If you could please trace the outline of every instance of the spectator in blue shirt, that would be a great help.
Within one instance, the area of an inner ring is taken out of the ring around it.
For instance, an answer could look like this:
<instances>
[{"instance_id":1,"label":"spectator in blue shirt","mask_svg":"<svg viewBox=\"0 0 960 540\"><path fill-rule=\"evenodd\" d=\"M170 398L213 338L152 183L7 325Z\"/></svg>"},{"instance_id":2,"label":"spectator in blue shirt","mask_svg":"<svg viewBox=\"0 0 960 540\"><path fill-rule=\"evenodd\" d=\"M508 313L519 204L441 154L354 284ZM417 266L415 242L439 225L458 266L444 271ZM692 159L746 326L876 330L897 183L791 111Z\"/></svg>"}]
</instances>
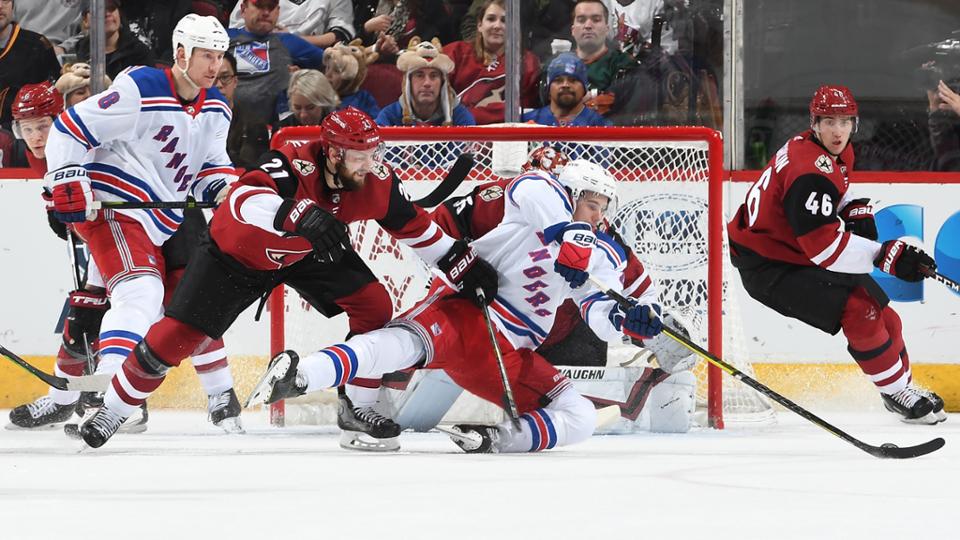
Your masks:
<instances>
[{"instance_id":1,"label":"spectator in blue shirt","mask_svg":"<svg viewBox=\"0 0 960 540\"><path fill-rule=\"evenodd\" d=\"M449 56L442 54L440 42L436 39L432 42L422 42L415 36L405 51L398 56L397 67L404 74L402 91L399 100L385 107L375 119L379 126L417 126L421 125L446 126L454 125L461 126L475 125L474 117L467 108L460 104L448 80L449 73L453 71L455 64Z\"/></svg>"},{"instance_id":2,"label":"spectator in blue shirt","mask_svg":"<svg viewBox=\"0 0 960 540\"><path fill-rule=\"evenodd\" d=\"M538 124L550 126L607 126L612 125L597 112L585 106L584 99L588 82L586 65L573 53L567 52L559 55L549 64L547 75L549 90L549 105L524 113L521 119L526 122L531 121Z\"/></svg>"}]
</instances>

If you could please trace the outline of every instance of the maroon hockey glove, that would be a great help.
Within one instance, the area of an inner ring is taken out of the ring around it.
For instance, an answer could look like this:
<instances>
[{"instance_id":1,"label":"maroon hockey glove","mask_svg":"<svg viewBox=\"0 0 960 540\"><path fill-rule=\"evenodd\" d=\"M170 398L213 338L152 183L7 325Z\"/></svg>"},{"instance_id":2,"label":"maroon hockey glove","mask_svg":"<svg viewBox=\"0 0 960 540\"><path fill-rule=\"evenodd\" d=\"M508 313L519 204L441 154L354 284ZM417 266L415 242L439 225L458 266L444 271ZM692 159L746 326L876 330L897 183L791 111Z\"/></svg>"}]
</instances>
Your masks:
<instances>
[{"instance_id":1,"label":"maroon hockey glove","mask_svg":"<svg viewBox=\"0 0 960 540\"><path fill-rule=\"evenodd\" d=\"M83 167L76 165L68 165L54 171L48 172L45 176L45 181L52 186L52 192L54 208L53 212L55 217L62 222L82 222L86 220L93 220L96 216L96 210L92 209L93 197L89 180Z\"/></svg>"},{"instance_id":2,"label":"maroon hockey glove","mask_svg":"<svg viewBox=\"0 0 960 540\"><path fill-rule=\"evenodd\" d=\"M584 284L589 275L587 271L596 241L596 237L591 226L587 223L581 222L572 222L563 228L559 235L561 244L555 264L555 271L561 275L573 288L578 288Z\"/></svg>"},{"instance_id":3,"label":"maroon hockey glove","mask_svg":"<svg viewBox=\"0 0 960 540\"><path fill-rule=\"evenodd\" d=\"M844 222L846 226L846 230L859 236L873 240L878 240L878 232L873 213L873 209L869 198L862 198L850 201L840 212L839 216Z\"/></svg>"},{"instance_id":4,"label":"maroon hockey glove","mask_svg":"<svg viewBox=\"0 0 960 540\"><path fill-rule=\"evenodd\" d=\"M316 258L322 262L339 262L347 248L349 238L346 226L327 211L322 209L312 199L284 199L275 217L274 226L279 230L295 234L305 238L312 244Z\"/></svg>"},{"instance_id":5,"label":"maroon hockey glove","mask_svg":"<svg viewBox=\"0 0 960 540\"><path fill-rule=\"evenodd\" d=\"M878 255L874 261L874 265L882 271L909 282L920 282L927 276L922 271L926 269L936 270L936 262L923 251L898 239L885 241Z\"/></svg>"},{"instance_id":6,"label":"maroon hockey glove","mask_svg":"<svg viewBox=\"0 0 960 540\"><path fill-rule=\"evenodd\" d=\"M498 292L498 275L496 270L486 261L477 255L475 251L465 240L458 240L444 256L437 263L437 267L446 274L448 280L460 287L461 293L478 305L483 305L475 289L481 289L486 304L491 303Z\"/></svg>"}]
</instances>

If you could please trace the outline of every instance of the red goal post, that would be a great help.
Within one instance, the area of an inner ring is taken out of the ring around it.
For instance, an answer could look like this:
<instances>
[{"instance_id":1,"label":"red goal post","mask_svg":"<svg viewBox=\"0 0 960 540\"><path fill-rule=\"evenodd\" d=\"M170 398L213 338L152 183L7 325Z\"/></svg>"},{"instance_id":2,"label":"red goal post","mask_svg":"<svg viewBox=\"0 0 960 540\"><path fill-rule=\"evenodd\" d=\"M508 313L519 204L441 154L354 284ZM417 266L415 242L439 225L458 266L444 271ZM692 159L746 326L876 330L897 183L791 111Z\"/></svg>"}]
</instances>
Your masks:
<instances>
[{"instance_id":1,"label":"red goal post","mask_svg":"<svg viewBox=\"0 0 960 540\"><path fill-rule=\"evenodd\" d=\"M385 159L412 193L420 182L435 187L461 152L472 151L477 163L465 182L466 186L499 179L497 167L498 155L525 143L526 151L548 142L578 157L586 157L604 165L618 181L619 213L636 209L635 216L625 218L624 225L635 230L638 239L632 247L657 281L664 267L688 271L702 259L700 249L706 249L705 268L697 270L703 277L677 279L683 290L673 295L690 300L692 318L703 317L691 335L715 355L724 356L724 226L722 138L718 131L702 127L547 127L518 125L472 127L382 127L381 134L386 146ZM289 347L287 333L290 306L285 304L283 287L278 287L270 297L271 355ZM722 429L724 421L722 371L710 365L706 377L707 424ZM271 147L318 139L319 127L284 128L274 136ZM271 422L282 425L285 411L282 402L271 408ZM679 264L657 264L657 258L677 257L678 253L688 259ZM669 231L686 235L694 245L681 244L668 238ZM686 210L671 210L669 205L650 212L653 204L689 206ZM659 232L651 232L645 223L648 217L656 221ZM398 298L396 307L408 308L411 300ZM344 336L330 335L327 344ZM351 234L356 248L358 241L355 229ZM401 260L393 268L404 267ZM420 190L419 197L430 190Z\"/></svg>"}]
</instances>

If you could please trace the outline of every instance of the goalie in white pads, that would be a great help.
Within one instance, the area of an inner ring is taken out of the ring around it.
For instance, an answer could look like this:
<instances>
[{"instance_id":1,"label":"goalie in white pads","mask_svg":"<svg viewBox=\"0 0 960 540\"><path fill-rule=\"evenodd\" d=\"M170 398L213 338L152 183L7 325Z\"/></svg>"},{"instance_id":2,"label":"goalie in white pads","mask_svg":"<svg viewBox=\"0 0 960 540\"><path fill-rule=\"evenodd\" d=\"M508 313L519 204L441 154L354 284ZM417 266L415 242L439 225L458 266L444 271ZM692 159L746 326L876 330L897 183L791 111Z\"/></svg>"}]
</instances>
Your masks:
<instances>
[{"instance_id":1,"label":"goalie in white pads","mask_svg":"<svg viewBox=\"0 0 960 540\"><path fill-rule=\"evenodd\" d=\"M533 350L545 339L559 304L570 296L579 303L585 319L599 336L613 340L625 334L645 339L659 333L662 327L655 304L636 304L626 312L597 289L584 285L590 272L608 283L620 283L626 254L605 235L594 231L606 211L616 204L615 181L603 168L583 160L570 163L563 171L558 181L542 170L523 173L506 184L503 218L494 229L470 245L498 271L500 289L489 309L507 373L521 417L519 430L508 421L495 426L455 425L453 439L466 452L518 452L539 451L583 441L593 433L596 420L594 405L575 390L569 380ZM438 277L429 296L385 328L360 335L300 359L296 353L287 350L275 357L247 403L271 402L303 393L338 386L356 377L376 377L424 362L427 369L444 369L457 384L491 403L501 404L503 392L495 356L481 309Z\"/></svg>"}]
</instances>

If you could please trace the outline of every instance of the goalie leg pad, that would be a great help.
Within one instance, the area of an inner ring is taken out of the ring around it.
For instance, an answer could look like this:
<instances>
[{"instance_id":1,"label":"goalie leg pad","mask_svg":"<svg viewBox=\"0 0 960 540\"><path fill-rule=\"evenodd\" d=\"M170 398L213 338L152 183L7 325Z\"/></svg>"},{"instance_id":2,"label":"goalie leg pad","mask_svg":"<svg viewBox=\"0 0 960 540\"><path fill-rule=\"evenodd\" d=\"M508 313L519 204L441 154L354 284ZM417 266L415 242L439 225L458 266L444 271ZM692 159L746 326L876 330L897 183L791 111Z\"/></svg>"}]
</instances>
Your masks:
<instances>
[{"instance_id":1,"label":"goalie leg pad","mask_svg":"<svg viewBox=\"0 0 960 540\"><path fill-rule=\"evenodd\" d=\"M393 416L396 422L404 429L408 428L418 432L426 432L436 427L444 416L450 409L464 390L452 380L445 371L437 369L420 369L414 373L406 389L398 398L396 402L396 412Z\"/></svg>"},{"instance_id":2,"label":"goalie leg pad","mask_svg":"<svg viewBox=\"0 0 960 540\"><path fill-rule=\"evenodd\" d=\"M671 375L652 388L645 407L649 416L651 432L670 433L684 433L688 432L693 423L693 415L696 405L695 393L696 389L696 376L690 371L682 371Z\"/></svg>"}]
</instances>

